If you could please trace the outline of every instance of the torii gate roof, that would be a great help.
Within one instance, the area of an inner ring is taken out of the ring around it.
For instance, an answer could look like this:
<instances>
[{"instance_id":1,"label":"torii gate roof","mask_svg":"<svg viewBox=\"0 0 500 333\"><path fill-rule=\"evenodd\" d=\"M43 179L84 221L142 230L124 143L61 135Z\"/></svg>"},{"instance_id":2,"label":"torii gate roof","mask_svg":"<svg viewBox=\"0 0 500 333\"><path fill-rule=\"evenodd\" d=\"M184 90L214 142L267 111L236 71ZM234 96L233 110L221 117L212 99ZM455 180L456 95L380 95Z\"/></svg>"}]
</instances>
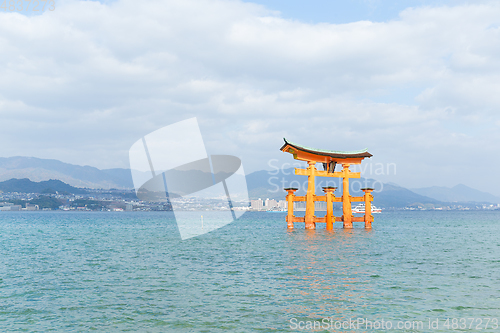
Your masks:
<instances>
[{"instance_id":1,"label":"torii gate roof","mask_svg":"<svg viewBox=\"0 0 500 333\"><path fill-rule=\"evenodd\" d=\"M356 151L336 151L317 149L302 146L288 141L284 138L285 143L279 150L293 154L294 158L297 159L307 161L313 161L325 163L333 162L342 163L347 163L360 164L362 159L374 156L365 149Z\"/></svg>"}]
</instances>

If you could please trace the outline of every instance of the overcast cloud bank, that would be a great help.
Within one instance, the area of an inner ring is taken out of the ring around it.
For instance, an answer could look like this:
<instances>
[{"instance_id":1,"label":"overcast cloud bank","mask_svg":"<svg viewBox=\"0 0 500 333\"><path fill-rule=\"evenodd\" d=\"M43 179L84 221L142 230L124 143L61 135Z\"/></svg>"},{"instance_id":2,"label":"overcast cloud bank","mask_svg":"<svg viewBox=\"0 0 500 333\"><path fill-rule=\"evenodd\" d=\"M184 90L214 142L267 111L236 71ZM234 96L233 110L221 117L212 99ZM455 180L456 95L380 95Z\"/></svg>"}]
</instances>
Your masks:
<instances>
[{"instance_id":1,"label":"overcast cloud bank","mask_svg":"<svg viewBox=\"0 0 500 333\"><path fill-rule=\"evenodd\" d=\"M55 11L32 16L0 11L0 139L3 143L2 156L32 156L58 159L65 162L102 168L128 167L128 149L140 137L163 126L195 116L198 120L210 154L227 154L241 156L247 172L268 168L268 161L277 158L281 162L291 162L291 156L278 151L284 137L303 145L326 149L353 150L367 147L373 155L372 163L396 163L398 173L377 177L410 187L466 185L499 195L500 179L487 174L498 162L500 87L500 4L495 2L451 7L426 7L403 10L398 19L380 23L364 21L341 24L309 24L281 18L278 13L256 4L218 0L143 1L121 0L107 4L91 1L58 1Z\"/></svg>"}]
</instances>

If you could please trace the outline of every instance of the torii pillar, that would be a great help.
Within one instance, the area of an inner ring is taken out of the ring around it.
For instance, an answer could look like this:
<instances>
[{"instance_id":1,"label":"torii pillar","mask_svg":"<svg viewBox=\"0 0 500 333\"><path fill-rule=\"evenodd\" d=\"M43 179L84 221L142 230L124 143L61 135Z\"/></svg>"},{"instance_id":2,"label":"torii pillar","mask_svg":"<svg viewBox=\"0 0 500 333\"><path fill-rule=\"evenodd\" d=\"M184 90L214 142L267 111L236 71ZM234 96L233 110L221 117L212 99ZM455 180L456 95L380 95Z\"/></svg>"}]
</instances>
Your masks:
<instances>
[{"instance_id":1,"label":"torii pillar","mask_svg":"<svg viewBox=\"0 0 500 333\"><path fill-rule=\"evenodd\" d=\"M373 199L373 195L370 193L375 189L371 188L362 188L361 190L365 193L364 195L365 209L365 213L364 217L365 227L367 229L371 229L372 227L373 217L371 214L371 202Z\"/></svg>"},{"instance_id":2,"label":"torii pillar","mask_svg":"<svg viewBox=\"0 0 500 333\"><path fill-rule=\"evenodd\" d=\"M305 223L305 229L316 229L316 224L314 220L315 208L315 175L316 171L317 171L315 166L316 162L314 161L308 161L307 176L308 174L308 186L306 194L306 200Z\"/></svg>"},{"instance_id":3,"label":"torii pillar","mask_svg":"<svg viewBox=\"0 0 500 333\"><path fill-rule=\"evenodd\" d=\"M290 229L294 229L294 217L293 204L295 195L294 193L299 189L297 188L286 188L287 193L288 193L286 198L287 200L287 207L288 205L287 214L286 220L287 222L287 228Z\"/></svg>"},{"instance_id":4,"label":"torii pillar","mask_svg":"<svg viewBox=\"0 0 500 333\"><path fill-rule=\"evenodd\" d=\"M341 172L343 179L343 186L342 184L343 190L342 200L343 212L343 227L347 229L353 228L352 219L352 213L351 200L349 192L349 180L354 174L349 170L350 164L345 163Z\"/></svg>"},{"instance_id":5,"label":"torii pillar","mask_svg":"<svg viewBox=\"0 0 500 333\"><path fill-rule=\"evenodd\" d=\"M327 210L325 220L326 218L326 230L333 230L333 224L335 221L335 217L333 214L333 207L334 193L336 189L336 187L324 187L323 189L326 194L326 200Z\"/></svg>"}]
</instances>

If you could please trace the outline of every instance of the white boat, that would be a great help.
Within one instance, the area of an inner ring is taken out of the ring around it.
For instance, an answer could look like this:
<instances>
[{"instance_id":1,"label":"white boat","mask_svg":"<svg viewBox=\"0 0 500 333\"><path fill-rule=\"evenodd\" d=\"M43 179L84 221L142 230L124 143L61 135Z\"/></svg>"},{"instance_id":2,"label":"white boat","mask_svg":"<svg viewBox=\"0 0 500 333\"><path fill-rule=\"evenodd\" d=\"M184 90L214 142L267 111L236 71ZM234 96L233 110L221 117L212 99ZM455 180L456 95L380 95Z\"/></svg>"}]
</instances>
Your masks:
<instances>
[{"instance_id":1,"label":"white boat","mask_svg":"<svg viewBox=\"0 0 500 333\"><path fill-rule=\"evenodd\" d=\"M352 209L352 213L365 213L365 205L366 204L363 203L359 204L355 207ZM382 209L375 207L377 206L371 205L371 213L381 213L382 211Z\"/></svg>"}]
</instances>

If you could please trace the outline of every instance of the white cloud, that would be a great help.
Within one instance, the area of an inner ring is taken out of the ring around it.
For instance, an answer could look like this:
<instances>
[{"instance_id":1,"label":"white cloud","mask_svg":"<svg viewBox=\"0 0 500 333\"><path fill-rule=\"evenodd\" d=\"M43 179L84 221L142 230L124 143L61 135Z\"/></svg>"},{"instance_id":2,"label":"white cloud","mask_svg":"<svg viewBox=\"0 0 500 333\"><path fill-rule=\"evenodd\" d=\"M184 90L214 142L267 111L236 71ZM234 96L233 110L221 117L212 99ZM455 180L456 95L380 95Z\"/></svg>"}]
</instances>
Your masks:
<instances>
[{"instance_id":1,"label":"white cloud","mask_svg":"<svg viewBox=\"0 0 500 333\"><path fill-rule=\"evenodd\" d=\"M318 148L346 150L368 147L378 161L398 163L398 173L392 180L409 186L454 185L461 181L465 159L485 157L484 162L499 163L494 154L499 138L494 130L498 129L500 48L500 4L495 2L451 7L424 7L404 10L398 20L379 23L364 21L345 24L311 24L285 19L261 6L238 1L208 0L143 1L121 0L105 4L96 1L58 1L55 11L29 17L14 13L0 13L0 139L7 143L0 152L2 156L25 155L60 159L67 162L105 167L127 167L127 150L140 137L163 126L194 116L198 118L210 152L243 154L246 171L266 168L268 159L277 157L287 161L290 157L278 151L283 137ZM491 185L491 178L479 174L467 184L483 189Z\"/></svg>"}]
</instances>

